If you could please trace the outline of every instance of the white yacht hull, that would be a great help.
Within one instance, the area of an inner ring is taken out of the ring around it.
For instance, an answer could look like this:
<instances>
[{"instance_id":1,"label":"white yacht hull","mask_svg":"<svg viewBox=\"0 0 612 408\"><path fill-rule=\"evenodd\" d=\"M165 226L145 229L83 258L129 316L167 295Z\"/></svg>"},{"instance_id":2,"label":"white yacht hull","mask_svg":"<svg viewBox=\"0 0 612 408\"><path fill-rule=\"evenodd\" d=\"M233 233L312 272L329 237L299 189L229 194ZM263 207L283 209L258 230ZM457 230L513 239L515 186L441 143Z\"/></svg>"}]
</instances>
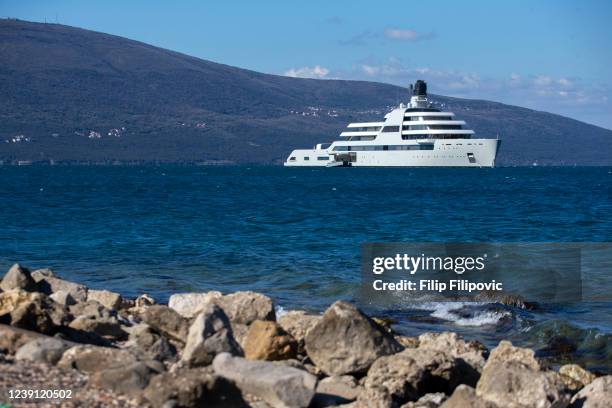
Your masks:
<instances>
[{"instance_id":1,"label":"white yacht hull","mask_svg":"<svg viewBox=\"0 0 612 408\"><path fill-rule=\"evenodd\" d=\"M497 154L501 140L495 139L436 139L432 150L386 150L364 151L336 152L312 149L294 150L284 165L299 167L331 167L343 165L354 167L494 167ZM418 143L405 143L416 147ZM323 156L328 156L328 160L322 160Z\"/></svg>"}]
</instances>

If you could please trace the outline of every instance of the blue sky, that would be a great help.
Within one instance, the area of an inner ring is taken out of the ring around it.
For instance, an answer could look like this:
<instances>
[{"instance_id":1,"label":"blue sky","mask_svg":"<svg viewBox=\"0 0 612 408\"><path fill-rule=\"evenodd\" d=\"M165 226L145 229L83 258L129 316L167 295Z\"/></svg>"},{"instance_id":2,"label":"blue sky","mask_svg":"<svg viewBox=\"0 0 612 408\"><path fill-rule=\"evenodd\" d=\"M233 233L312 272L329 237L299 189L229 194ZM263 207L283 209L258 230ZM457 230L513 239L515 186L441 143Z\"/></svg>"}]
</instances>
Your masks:
<instances>
[{"instance_id":1,"label":"blue sky","mask_svg":"<svg viewBox=\"0 0 612 408\"><path fill-rule=\"evenodd\" d=\"M0 0L0 16L61 23L123 36L218 62L269 73L317 78L359 79L392 83L405 86L419 78L427 80L431 91L446 95L499 101L562 114L612 129L612 1L527 0L523 1L357 1L208 1L20 1Z\"/></svg>"}]
</instances>

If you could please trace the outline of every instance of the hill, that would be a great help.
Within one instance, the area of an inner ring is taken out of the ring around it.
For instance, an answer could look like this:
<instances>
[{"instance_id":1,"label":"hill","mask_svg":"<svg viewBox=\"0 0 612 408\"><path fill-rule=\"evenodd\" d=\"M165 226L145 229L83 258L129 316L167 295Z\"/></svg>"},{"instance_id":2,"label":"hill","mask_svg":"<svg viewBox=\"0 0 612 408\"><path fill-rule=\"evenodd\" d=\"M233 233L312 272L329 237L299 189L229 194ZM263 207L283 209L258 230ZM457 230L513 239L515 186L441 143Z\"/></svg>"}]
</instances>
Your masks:
<instances>
[{"instance_id":1,"label":"hill","mask_svg":"<svg viewBox=\"0 0 612 408\"><path fill-rule=\"evenodd\" d=\"M378 120L399 98L407 100L407 89L386 84L357 81L300 79L266 74L215 63L119 37L67 26L2 19L0 25L0 159L6 163L18 160L69 162L187 162L280 163L292 149L333 140L350 121ZM534 163L556 165L603 165L612 163L612 131L553 114L488 101L432 96L437 104L454 112L482 137L494 137L499 134L503 141L498 160L499 165L526 165Z\"/></svg>"}]
</instances>

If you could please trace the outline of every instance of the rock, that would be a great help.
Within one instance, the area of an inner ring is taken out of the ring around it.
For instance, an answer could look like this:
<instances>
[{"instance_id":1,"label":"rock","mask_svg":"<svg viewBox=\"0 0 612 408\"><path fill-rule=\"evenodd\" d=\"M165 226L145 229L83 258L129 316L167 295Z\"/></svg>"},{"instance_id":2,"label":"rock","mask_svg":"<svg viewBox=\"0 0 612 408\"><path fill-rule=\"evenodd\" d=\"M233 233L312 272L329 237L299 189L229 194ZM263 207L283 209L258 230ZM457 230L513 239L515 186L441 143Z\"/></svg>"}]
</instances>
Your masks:
<instances>
[{"instance_id":1,"label":"rock","mask_svg":"<svg viewBox=\"0 0 612 408\"><path fill-rule=\"evenodd\" d=\"M142 294L135 299L134 307L141 308L142 308L150 306L157 304L154 298L147 294Z\"/></svg>"},{"instance_id":2,"label":"rock","mask_svg":"<svg viewBox=\"0 0 612 408\"><path fill-rule=\"evenodd\" d=\"M316 365L329 375L359 374L364 373L377 358L401 351L402 347L394 338L383 330L369 318L354 306L345 302L338 301L328 308L321 319L307 332L305 339L305 348L309 356Z\"/></svg>"},{"instance_id":3,"label":"rock","mask_svg":"<svg viewBox=\"0 0 612 408\"><path fill-rule=\"evenodd\" d=\"M401 406L401 408L438 408L448 397L443 393L430 393L426 394L414 402L409 402Z\"/></svg>"},{"instance_id":4,"label":"rock","mask_svg":"<svg viewBox=\"0 0 612 408\"><path fill-rule=\"evenodd\" d=\"M176 349L165 337L161 336L154 331L146 324L139 324L132 327L128 328L129 336L129 340L124 347L129 347L133 346L142 351L148 354L150 358L160 361L170 361L175 359L177 353Z\"/></svg>"},{"instance_id":5,"label":"rock","mask_svg":"<svg viewBox=\"0 0 612 408\"><path fill-rule=\"evenodd\" d=\"M517 362L533 370L538 371L540 370L540 365L536 358L533 349L514 347L511 342L503 340L492 350L486 364L510 362L511 361Z\"/></svg>"},{"instance_id":6,"label":"rock","mask_svg":"<svg viewBox=\"0 0 612 408\"><path fill-rule=\"evenodd\" d=\"M304 340L307 333L321 318L321 316L307 314L305 311L290 311L278 318L278 322L285 331L295 338L298 343L298 352L303 355L305 351L304 348L305 344Z\"/></svg>"},{"instance_id":7,"label":"rock","mask_svg":"<svg viewBox=\"0 0 612 408\"><path fill-rule=\"evenodd\" d=\"M592 382L596 377L595 375L584 369L578 365L574 364L568 364L560 367L559 372L561 379L568 388L572 391L576 391L582 388Z\"/></svg>"},{"instance_id":8,"label":"rock","mask_svg":"<svg viewBox=\"0 0 612 408\"><path fill-rule=\"evenodd\" d=\"M49 296L58 292L67 292L76 302L84 302L87 298L87 294L88 290L86 286L76 283L68 281L52 276L42 276L40 275L36 278L38 289Z\"/></svg>"},{"instance_id":9,"label":"rock","mask_svg":"<svg viewBox=\"0 0 612 408\"><path fill-rule=\"evenodd\" d=\"M63 324L67 321L68 316L64 309L59 305L51 301L43 294L36 292L28 292L18 289L0 293L0 318L13 326L46 334L52 333L56 327Z\"/></svg>"},{"instance_id":10,"label":"rock","mask_svg":"<svg viewBox=\"0 0 612 408\"><path fill-rule=\"evenodd\" d=\"M147 308L156 304L155 299L147 294L143 294L132 300L123 299L123 306L124 312L130 315L142 316L145 313Z\"/></svg>"},{"instance_id":11,"label":"rock","mask_svg":"<svg viewBox=\"0 0 612 408\"><path fill-rule=\"evenodd\" d=\"M31 277L37 282L46 277L55 278L56 276L52 270L48 268L41 268L43 269L38 269L32 272L31 273Z\"/></svg>"},{"instance_id":12,"label":"rock","mask_svg":"<svg viewBox=\"0 0 612 408\"><path fill-rule=\"evenodd\" d=\"M429 349L411 348L394 355L379 357L370 368L364 382L365 392L362 399L370 401L379 400L388 401L391 405L398 406L409 401L415 401L420 397L428 393L440 392L449 393L459 384L463 382L469 382L475 385L477 377L465 375L460 361L443 351Z\"/></svg>"},{"instance_id":13,"label":"rock","mask_svg":"<svg viewBox=\"0 0 612 408\"><path fill-rule=\"evenodd\" d=\"M419 348L424 348L447 352L453 357L462 359L480 373L485 365L485 357L487 353L486 347L477 341L467 342L459 337L455 332L444 332L442 333L427 333L421 334L418 338Z\"/></svg>"},{"instance_id":14,"label":"rock","mask_svg":"<svg viewBox=\"0 0 612 408\"><path fill-rule=\"evenodd\" d=\"M448 399L440 405L440 408L504 408L505 404L499 407L493 403L484 400L477 396L474 388L466 385L459 385Z\"/></svg>"},{"instance_id":15,"label":"rock","mask_svg":"<svg viewBox=\"0 0 612 408\"><path fill-rule=\"evenodd\" d=\"M231 382L213 374L202 368L183 369L173 373L164 373L153 377L144 392L144 396L155 408L168 407L199 407L222 408L242 407L246 406L239 389Z\"/></svg>"},{"instance_id":16,"label":"rock","mask_svg":"<svg viewBox=\"0 0 612 408\"><path fill-rule=\"evenodd\" d=\"M18 264L14 264L3 277L0 283L0 289L3 291L8 291L12 290L17 289L28 291L36 291L36 283L30 274L30 271Z\"/></svg>"},{"instance_id":17,"label":"rock","mask_svg":"<svg viewBox=\"0 0 612 408\"><path fill-rule=\"evenodd\" d=\"M186 341L187 336L189 329L189 320L183 317L169 307L161 305L154 305L147 308L146 309L142 316L142 320L156 331L182 343Z\"/></svg>"},{"instance_id":18,"label":"rock","mask_svg":"<svg viewBox=\"0 0 612 408\"><path fill-rule=\"evenodd\" d=\"M173 294L169 299L168 306L184 317L191 318L199 314L203 309L206 304L212 302L216 299L220 299L222 296L221 292L215 291L199 293L189 293Z\"/></svg>"},{"instance_id":19,"label":"rock","mask_svg":"<svg viewBox=\"0 0 612 408\"><path fill-rule=\"evenodd\" d=\"M121 295L117 293L112 292L105 290L94 290L90 289L87 293L87 301L93 300L98 302L108 309L113 310L118 310L122 307L123 303L123 299Z\"/></svg>"},{"instance_id":20,"label":"rock","mask_svg":"<svg viewBox=\"0 0 612 408\"><path fill-rule=\"evenodd\" d=\"M240 291L222 297L216 301L230 319L232 323L237 323L249 325L256 320L275 321L274 303L269 297L252 291Z\"/></svg>"},{"instance_id":21,"label":"rock","mask_svg":"<svg viewBox=\"0 0 612 408\"><path fill-rule=\"evenodd\" d=\"M283 360L295 358L297 353L297 343L293 337L285 332L276 322L256 320L250 326L244 344L244 353L246 358L252 360L267 360L271 361L278 360Z\"/></svg>"},{"instance_id":22,"label":"rock","mask_svg":"<svg viewBox=\"0 0 612 408\"><path fill-rule=\"evenodd\" d=\"M233 323L231 324L232 328L232 332L234 337L244 351L244 349L246 340L249 329L249 326L242 324L237 323Z\"/></svg>"},{"instance_id":23,"label":"rock","mask_svg":"<svg viewBox=\"0 0 612 408\"><path fill-rule=\"evenodd\" d=\"M138 362L137 358L130 352L126 350L108 347L102 347L87 345L77 345L66 350L57 364L58 367L67 369L72 368L87 373L91 373L108 369L122 367Z\"/></svg>"},{"instance_id":24,"label":"rock","mask_svg":"<svg viewBox=\"0 0 612 408\"><path fill-rule=\"evenodd\" d=\"M399 335L395 335L394 337L397 342L405 348L415 348L419 347L419 341L418 337L412 337Z\"/></svg>"},{"instance_id":25,"label":"rock","mask_svg":"<svg viewBox=\"0 0 612 408\"><path fill-rule=\"evenodd\" d=\"M52 338L33 331L25 330L2 324L0 324L0 352L8 354L15 354L20 347L33 340Z\"/></svg>"},{"instance_id":26,"label":"rock","mask_svg":"<svg viewBox=\"0 0 612 408\"><path fill-rule=\"evenodd\" d=\"M156 372L149 366L141 362L136 362L129 364L110 368L92 373L89 379L89 383L95 386L105 389L109 389L116 392L132 395L136 395L148 385L150 379Z\"/></svg>"},{"instance_id":27,"label":"rock","mask_svg":"<svg viewBox=\"0 0 612 408\"><path fill-rule=\"evenodd\" d=\"M315 395L311 405L314 407L321 407L334 406L348 403L357 399L363 388L359 386L355 378L351 376L333 376L322 379L317 385Z\"/></svg>"},{"instance_id":28,"label":"rock","mask_svg":"<svg viewBox=\"0 0 612 408\"><path fill-rule=\"evenodd\" d=\"M609 408L612 400L612 375L608 375L596 379L586 386L573 397L571 401L571 408Z\"/></svg>"},{"instance_id":29,"label":"rock","mask_svg":"<svg viewBox=\"0 0 612 408\"><path fill-rule=\"evenodd\" d=\"M533 356L532 350L515 347L509 342L503 340L499 346L492 350L490 357L484 367L476 388L476 393L479 397L502 407L508 406L527 407L566 407L569 402L569 397L565 392L565 387L558 373L551 371L546 372L540 371L540 366Z\"/></svg>"},{"instance_id":30,"label":"rock","mask_svg":"<svg viewBox=\"0 0 612 408\"><path fill-rule=\"evenodd\" d=\"M252 361L238 357L234 357L227 353L221 353L214 358L213 365L215 373L235 383L242 392L251 394L262 399L273 407L308 407L314 395L317 381L316 377L304 371L283 365L264 361Z\"/></svg>"},{"instance_id":31,"label":"rock","mask_svg":"<svg viewBox=\"0 0 612 408\"><path fill-rule=\"evenodd\" d=\"M86 317L94 319L97 318L108 318L116 316L115 312L108 309L96 301L91 300L91 301L80 302L75 304L68 307L70 313L76 317Z\"/></svg>"},{"instance_id":32,"label":"rock","mask_svg":"<svg viewBox=\"0 0 612 408\"><path fill-rule=\"evenodd\" d=\"M57 363L61 358L65 350L74 345L74 344L52 337L30 340L18 349L15 355L15 360L21 360L45 363L53 365Z\"/></svg>"},{"instance_id":33,"label":"rock","mask_svg":"<svg viewBox=\"0 0 612 408\"><path fill-rule=\"evenodd\" d=\"M119 341L127 339L127 333L115 317L91 317L82 315L70 322L69 327L73 329L96 334L97 335L111 341Z\"/></svg>"},{"instance_id":34,"label":"rock","mask_svg":"<svg viewBox=\"0 0 612 408\"><path fill-rule=\"evenodd\" d=\"M214 304L208 303L203 310L195 319L190 327L185 346L181 356L181 361L190 366L198 366L210 364L215 356L220 353L225 352L235 355L242 355L243 353L241 348L234 338L229 320L222 309Z\"/></svg>"},{"instance_id":35,"label":"rock","mask_svg":"<svg viewBox=\"0 0 612 408\"><path fill-rule=\"evenodd\" d=\"M399 405L391 399L390 394L386 393L384 389L380 388L364 388L360 394L357 400L347 404L342 405L343 408L399 408Z\"/></svg>"},{"instance_id":36,"label":"rock","mask_svg":"<svg viewBox=\"0 0 612 408\"><path fill-rule=\"evenodd\" d=\"M77 302L69 292L61 290L50 295L49 296L50 299L59 304L64 306L68 306L76 304Z\"/></svg>"}]
</instances>

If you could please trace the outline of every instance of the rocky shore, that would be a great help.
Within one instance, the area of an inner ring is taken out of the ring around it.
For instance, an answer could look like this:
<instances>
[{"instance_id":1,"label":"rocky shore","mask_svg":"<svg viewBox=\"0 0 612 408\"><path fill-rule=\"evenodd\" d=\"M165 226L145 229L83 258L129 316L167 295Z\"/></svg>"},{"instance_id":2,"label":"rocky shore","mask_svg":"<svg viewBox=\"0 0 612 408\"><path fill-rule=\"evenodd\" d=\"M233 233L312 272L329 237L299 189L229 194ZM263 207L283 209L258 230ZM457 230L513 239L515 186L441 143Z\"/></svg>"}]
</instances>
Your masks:
<instances>
[{"instance_id":1,"label":"rocky shore","mask_svg":"<svg viewBox=\"0 0 612 408\"><path fill-rule=\"evenodd\" d=\"M88 288L81 284L63 280L48 268L32 272L16 263L0 281L0 406L73 406L104 407L108 406L171 407L360 407L443 408L611 407L612 401L612 376L597 376L576 365L563 365L556 371L534 357L534 351L503 341L491 351L478 342L463 340L454 333L422 333L414 337L400 336L383 320L369 317L353 305L342 301L335 302L321 316L293 310L277 316L272 298L248 291L225 294L218 292L174 294L164 306L145 294L135 299L127 299L116 293ZM72 390L71 399L10 398L9 390Z\"/></svg>"}]
</instances>

